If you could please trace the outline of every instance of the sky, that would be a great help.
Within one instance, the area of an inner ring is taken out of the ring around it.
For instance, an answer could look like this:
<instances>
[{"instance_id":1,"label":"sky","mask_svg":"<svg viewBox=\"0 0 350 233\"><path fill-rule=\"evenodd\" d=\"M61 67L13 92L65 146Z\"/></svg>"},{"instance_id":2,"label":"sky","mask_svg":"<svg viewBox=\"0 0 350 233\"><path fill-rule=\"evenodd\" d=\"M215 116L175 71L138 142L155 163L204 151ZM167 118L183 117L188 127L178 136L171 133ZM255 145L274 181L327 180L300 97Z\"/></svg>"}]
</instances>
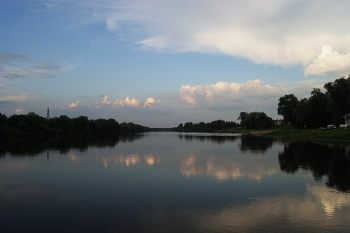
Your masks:
<instances>
[{"instance_id":1,"label":"sky","mask_svg":"<svg viewBox=\"0 0 350 233\"><path fill-rule=\"evenodd\" d=\"M210 122L218 119L238 122L240 112L264 112L274 119L282 119L277 113L278 99L287 94L295 94L299 99L309 97L314 87L322 89L325 83L350 74L350 16L348 12L350 1L344 0L144 0L51 0L44 1L27 0L0 0L0 112L8 116L33 112L45 118L48 106L51 118L66 115L70 117L86 116L90 119L113 118L119 122L131 122L150 127L173 127L186 122Z\"/></svg>"}]
</instances>

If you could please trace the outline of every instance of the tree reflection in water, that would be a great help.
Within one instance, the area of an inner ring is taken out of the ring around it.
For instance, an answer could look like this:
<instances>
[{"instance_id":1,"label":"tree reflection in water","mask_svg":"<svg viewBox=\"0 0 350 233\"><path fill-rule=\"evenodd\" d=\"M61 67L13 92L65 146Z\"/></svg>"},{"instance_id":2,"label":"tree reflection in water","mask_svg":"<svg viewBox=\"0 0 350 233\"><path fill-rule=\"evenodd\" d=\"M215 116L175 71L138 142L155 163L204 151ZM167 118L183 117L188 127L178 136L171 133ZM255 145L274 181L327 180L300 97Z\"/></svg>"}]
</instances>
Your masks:
<instances>
[{"instance_id":1,"label":"tree reflection in water","mask_svg":"<svg viewBox=\"0 0 350 233\"><path fill-rule=\"evenodd\" d=\"M114 148L119 142L123 143L132 142L140 139L145 136L142 134L129 134L125 135L102 137L101 136L95 137L90 136L74 137L65 137L43 138L22 138L3 141L0 145L0 157L5 155L7 153L11 154L11 156L36 156L48 150L54 150L58 151L62 154L66 154L72 149L76 149L81 152L87 151L88 147L106 148L104 147Z\"/></svg>"},{"instance_id":2,"label":"tree reflection in water","mask_svg":"<svg viewBox=\"0 0 350 233\"><path fill-rule=\"evenodd\" d=\"M272 147L273 143L273 139L268 137L256 136L242 136L241 139L241 143L239 146L242 152L246 152L249 151L252 153L263 153L267 151L268 149Z\"/></svg>"},{"instance_id":3,"label":"tree reflection in water","mask_svg":"<svg viewBox=\"0 0 350 233\"><path fill-rule=\"evenodd\" d=\"M346 192L350 192L350 146L339 144L323 144L310 141L305 141L301 142L284 142L284 151L278 154L278 160L281 171L290 174L295 174L299 169L310 171L316 181L327 177L326 185L340 191ZM12 156L36 156L48 151L57 151L62 154L67 154L70 150L74 149L82 152L87 151L89 147L103 148L107 147L112 148L116 147L120 143L129 143L144 137L144 134L132 134L122 136L105 138L101 137L78 137L42 139L43 138L30 139L22 139L2 141L0 145L0 157L10 154ZM256 154L264 154L277 141L269 137L259 136L212 135L204 134L200 135L196 134L178 134L180 140L205 142L206 141L220 145L227 143L233 143L238 140L237 144L242 153L248 152Z\"/></svg>"},{"instance_id":4,"label":"tree reflection in water","mask_svg":"<svg viewBox=\"0 0 350 233\"><path fill-rule=\"evenodd\" d=\"M231 143L236 141L240 136L233 134L220 134L202 133L196 133L192 134L180 134L178 135L179 139L189 141L197 140L200 141L210 141L217 144L224 144L225 142L229 142Z\"/></svg>"},{"instance_id":5,"label":"tree reflection in water","mask_svg":"<svg viewBox=\"0 0 350 233\"><path fill-rule=\"evenodd\" d=\"M328 186L344 192L350 192L350 158L348 155L350 148L344 145L328 144L330 145L317 143L309 141L304 142L291 142L285 144L283 152L279 153L278 157L281 171L290 174L296 173L299 169L307 170L311 172L316 180L320 180L324 177L328 178L326 184Z\"/></svg>"}]
</instances>

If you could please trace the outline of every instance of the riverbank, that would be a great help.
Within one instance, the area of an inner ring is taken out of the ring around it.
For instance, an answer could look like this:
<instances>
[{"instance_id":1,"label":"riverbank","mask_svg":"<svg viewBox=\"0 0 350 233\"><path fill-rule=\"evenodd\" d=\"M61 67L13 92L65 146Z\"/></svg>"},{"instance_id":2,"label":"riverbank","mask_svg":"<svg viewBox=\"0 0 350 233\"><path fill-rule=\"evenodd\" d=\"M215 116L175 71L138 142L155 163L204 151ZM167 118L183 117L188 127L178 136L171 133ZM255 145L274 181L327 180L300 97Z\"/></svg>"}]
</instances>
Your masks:
<instances>
[{"instance_id":1,"label":"riverbank","mask_svg":"<svg viewBox=\"0 0 350 233\"><path fill-rule=\"evenodd\" d=\"M267 134L270 136L283 137L304 138L304 139L317 140L323 140L342 141L350 141L350 130L338 129L326 130L322 131L317 129L304 130L296 129L290 129L286 130L275 130Z\"/></svg>"},{"instance_id":2,"label":"riverbank","mask_svg":"<svg viewBox=\"0 0 350 233\"><path fill-rule=\"evenodd\" d=\"M303 139L314 140L318 140L341 141L346 141L350 142L350 130L340 129L325 130L323 131L316 129L304 129L282 128L275 128L277 129L265 130L255 130L233 129L221 131L219 132L226 133L236 133L252 135L264 135L273 137L292 138Z\"/></svg>"}]
</instances>

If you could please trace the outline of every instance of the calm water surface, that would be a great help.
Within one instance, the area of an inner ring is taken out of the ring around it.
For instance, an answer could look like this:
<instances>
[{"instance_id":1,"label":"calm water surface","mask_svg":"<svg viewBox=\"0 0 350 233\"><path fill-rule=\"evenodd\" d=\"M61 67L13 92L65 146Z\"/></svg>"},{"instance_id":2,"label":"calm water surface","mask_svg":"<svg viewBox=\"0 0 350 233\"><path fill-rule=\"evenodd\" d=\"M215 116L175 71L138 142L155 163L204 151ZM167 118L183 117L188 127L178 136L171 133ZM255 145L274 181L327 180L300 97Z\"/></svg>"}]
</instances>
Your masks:
<instances>
[{"instance_id":1,"label":"calm water surface","mask_svg":"<svg viewBox=\"0 0 350 233\"><path fill-rule=\"evenodd\" d=\"M350 232L350 146L344 145L298 141L284 141L261 137L251 137L228 135L164 133L150 133L106 140L76 139L41 141L2 142L0 148L0 232L259 232Z\"/></svg>"}]
</instances>

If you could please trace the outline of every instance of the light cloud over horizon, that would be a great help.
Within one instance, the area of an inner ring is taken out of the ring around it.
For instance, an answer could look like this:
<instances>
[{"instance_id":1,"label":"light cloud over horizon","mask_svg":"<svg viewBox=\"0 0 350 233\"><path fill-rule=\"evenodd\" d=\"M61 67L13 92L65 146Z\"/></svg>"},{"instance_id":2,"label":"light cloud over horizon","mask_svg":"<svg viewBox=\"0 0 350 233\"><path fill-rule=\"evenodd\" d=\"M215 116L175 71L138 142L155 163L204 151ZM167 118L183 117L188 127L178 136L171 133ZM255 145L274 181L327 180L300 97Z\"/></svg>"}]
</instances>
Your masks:
<instances>
[{"instance_id":1,"label":"light cloud over horizon","mask_svg":"<svg viewBox=\"0 0 350 233\"><path fill-rule=\"evenodd\" d=\"M62 65L55 64L55 61L45 60L35 64L27 64L28 61L33 60L26 54L16 54L8 52L0 52L0 79L13 79L22 78L20 79L29 78L52 78L57 73L67 69L61 66Z\"/></svg>"},{"instance_id":2,"label":"light cloud over horizon","mask_svg":"<svg viewBox=\"0 0 350 233\"><path fill-rule=\"evenodd\" d=\"M300 98L311 93L313 88L322 88L322 86L312 82L306 82L298 83L294 86L290 85L289 86L285 83L281 83L276 86L273 86L269 84L264 84L264 82L258 79L254 80L248 80L245 84L241 83L237 83L219 82L215 84L207 85L203 86L199 85L192 85L194 86L186 85L182 86L179 91L182 100L188 104L190 108L218 109L223 108L233 108L239 106L239 107L252 105L253 106L277 106L278 98L286 94L293 93Z\"/></svg>"},{"instance_id":3,"label":"light cloud over horizon","mask_svg":"<svg viewBox=\"0 0 350 233\"><path fill-rule=\"evenodd\" d=\"M124 112L133 108L136 109L151 109L153 110L158 108L158 104L160 103L160 100L157 100L151 97L147 98L143 103L139 100L133 98L127 97L123 100L118 100L112 101L112 102L108 100L108 96L103 96L101 101L96 102L92 104L83 107L85 107L99 109L118 109L116 108L122 109ZM67 107L62 107L62 109L71 109L78 108L80 105L80 100L77 101L72 103Z\"/></svg>"}]
</instances>

